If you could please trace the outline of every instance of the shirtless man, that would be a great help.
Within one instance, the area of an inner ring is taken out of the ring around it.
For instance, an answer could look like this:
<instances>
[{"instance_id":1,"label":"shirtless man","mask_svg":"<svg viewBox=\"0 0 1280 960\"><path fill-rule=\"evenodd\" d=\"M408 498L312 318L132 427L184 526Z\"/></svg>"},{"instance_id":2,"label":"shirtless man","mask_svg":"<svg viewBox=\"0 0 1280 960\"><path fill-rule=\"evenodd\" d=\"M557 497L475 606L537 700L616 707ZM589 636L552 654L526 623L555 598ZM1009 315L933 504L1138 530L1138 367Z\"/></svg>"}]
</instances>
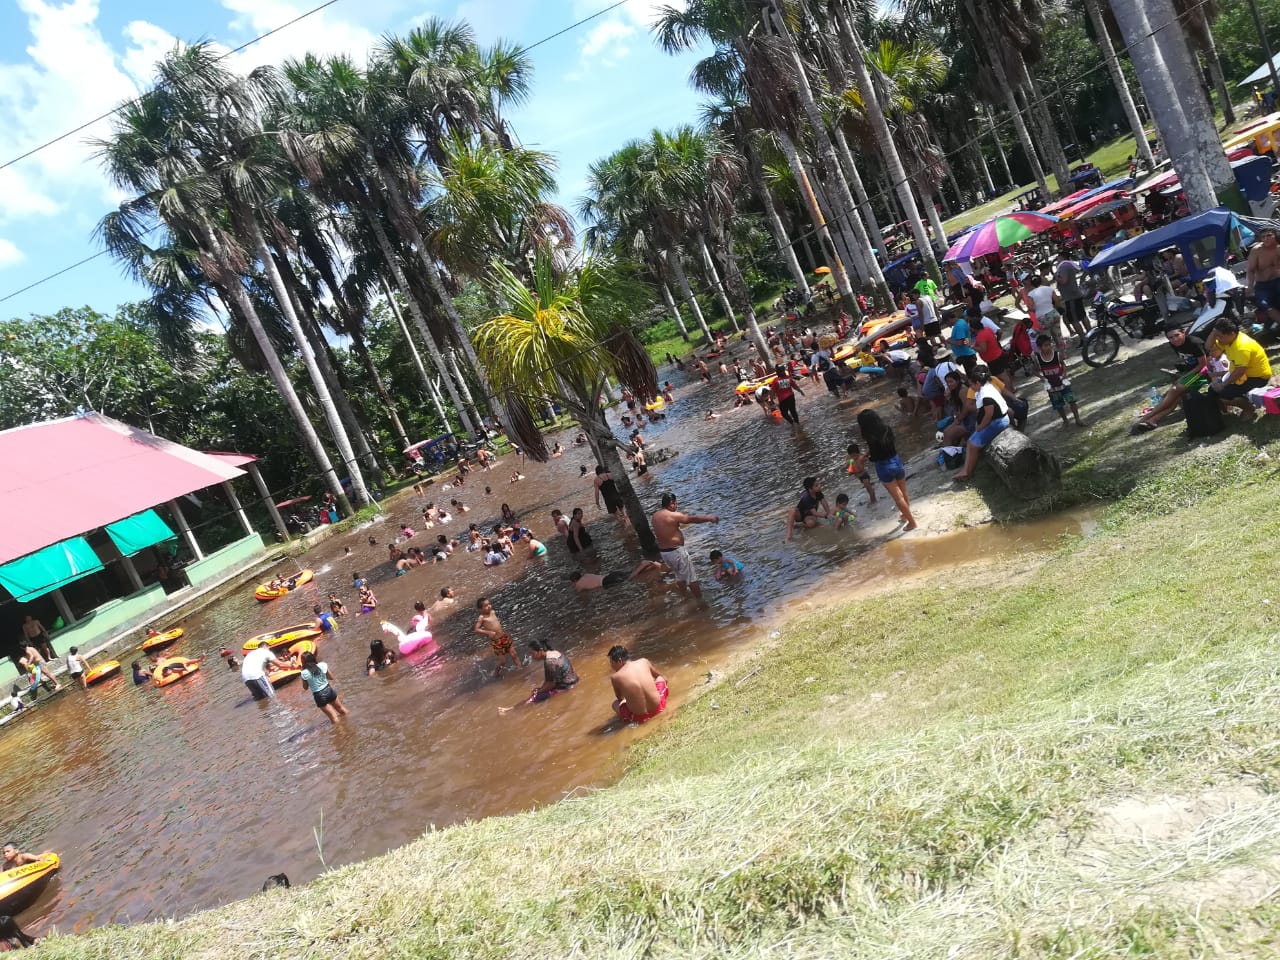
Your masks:
<instances>
[{"instance_id":1,"label":"shirtless man","mask_svg":"<svg viewBox=\"0 0 1280 960\"><path fill-rule=\"evenodd\" d=\"M473 631L488 637L497 660L494 677L500 677L505 658L509 656L514 666L518 668L522 665L515 649L513 640L503 627L493 608L491 601L486 597L482 597L476 603L479 614Z\"/></svg>"},{"instance_id":2,"label":"shirtless man","mask_svg":"<svg viewBox=\"0 0 1280 960\"><path fill-rule=\"evenodd\" d=\"M5 870L24 865L38 862L50 854L50 850L37 855L22 852L15 843L10 842L4 844L3 848L0 848L0 854L3 858L3 862L0 867Z\"/></svg>"},{"instance_id":3,"label":"shirtless man","mask_svg":"<svg viewBox=\"0 0 1280 960\"><path fill-rule=\"evenodd\" d=\"M446 587L441 589L439 598L430 607L428 613L432 620L436 620L441 615L448 613L456 604L456 598L451 588Z\"/></svg>"},{"instance_id":4,"label":"shirtless man","mask_svg":"<svg viewBox=\"0 0 1280 960\"><path fill-rule=\"evenodd\" d=\"M616 698L611 706L619 718L628 723L644 723L664 710L668 700L668 688L666 680L646 658L632 659L628 650L620 645L614 645L608 654L612 671L611 681Z\"/></svg>"},{"instance_id":5,"label":"shirtless man","mask_svg":"<svg viewBox=\"0 0 1280 960\"><path fill-rule=\"evenodd\" d=\"M607 589L631 580L637 580L643 577L664 571L666 567L663 563L642 559L630 572L612 571L604 575L584 573L576 570L570 577L576 590L585 592L597 589Z\"/></svg>"},{"instance_id":6,"label":"shirtless man","mask_svg":"<svg viewBox=\"0 0 1280 960\"><path fill-rule=\"evenodd\" d=\"M56 655L52 647L50 636L47 629L41 622L28 614L24 616L22 627L23 634L28 644L35 645L46 659L54 659Z\"/></svg>"},{"instance_id":7,"label":"shirtless man","mask_svg":"<svg viewBox=\"0 0 1280 960\"><path fill-rule=\"evenodd\" d=\"M1259 308L1270 324L1280 322L1280 248L1277 243L1277 231L1268 228L1260 231L1260 243L1254 245L1248 256L1246 278L1246 289L1248 294L1255 296Z\"/></svg>"},{"instance_id":8,"label":"shirtless man","mask_svg":"<svg viewBox=\"0 0 1280 960\"><path fill-rule=\"evenodd\" d=\"M561 510L555 509L551 511L551 516L553 520L557 534L562 537L567 537L569 532L570 524L569 519L564 516Z\"/></svg>"},{"instance_id":9,"label":"shirtless man","mask_svg":"<svg viewBox=\"0 0 1280 960\"><path fill-rule=\"evenodd\" d=\"M702 594L692 560L686 548L682 525L692 523L718 523L718 516L685 514L678 510L677 496L669 491L661 496L661 507L653 516L653 528L662 560L674 575L677 589L683 594L687 589L696 598L701 598Z\"/></svg>"}]
</instances>

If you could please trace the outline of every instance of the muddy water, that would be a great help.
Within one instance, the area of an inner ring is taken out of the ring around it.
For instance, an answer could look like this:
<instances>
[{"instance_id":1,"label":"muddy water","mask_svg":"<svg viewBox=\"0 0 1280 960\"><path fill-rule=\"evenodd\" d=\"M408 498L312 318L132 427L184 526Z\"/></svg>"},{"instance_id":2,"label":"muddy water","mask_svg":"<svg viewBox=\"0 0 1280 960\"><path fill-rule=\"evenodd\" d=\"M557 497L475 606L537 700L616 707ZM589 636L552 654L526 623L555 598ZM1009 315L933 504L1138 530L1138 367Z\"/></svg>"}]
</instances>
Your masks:
<instances>
[{"instance_id":1,"label":"muddy water","mask_svg":"<svg viewBox=\"0 0 1280 960\"><path fill-rule=\"evenodd\" d=\"M800 404L805 428L797 436L749 408L704 421L710 402L724 410L726 389L686 385L665 424L645 431L650 446L680 453L636 482L643 498L654 507L661 489L678 490L683 510L720 514L722 523L691 528L688 541L697 561L716 546L747 564L741 584L707 583L704 603L638 584L578 595L565 577L577 565L555 541L546 559L530 559L522 550L504 567L485 569L478 555L459 551L446 563L394 577L384 557L402 521L420 528L420 501L401 496L383 521L320 546L307 557L317 579L284 599L259 606L246 589L189 618L176 654L209 656L199 674L164 689L135 688L127 676L61 699L0 732L8 764L0 796L6 810L6 835L30 850L55 849L63 856L63 874L21 919L41 931L53 923L63 930L182 914L251 895L268 875L284 872L295 882L399 846L428 828L553 802L575 789L606 783L618 773L621 750L650 729L612 724L605 649L620 642L657 663L671 679L674 709L705 674L763 635L769 623L795 606L967 559L1030 550L1061 534L1085 529L1076 517L1012 529L989 527L954 536L866 542L853 532L818 529L783 544L783 516L805 474L825 476L827 491L860 494L842 470L857 402L834 403L814 387ZM350 616L321 649L352 716L332 728L299 685L284 687L276 701L256 703L216 654L253 634L309 618L311 605L335 590L355 612L353 571L368 575L382 605L374 616ZM584 506L598 550L583 565L592 571L627 570L639 556L635 544L592 506L592 486L578 474L589 455L571 448L560 460L524 466L528 479L511 485L512 457L457 490L432 489L435 500L460 498L472 511L445 529L459 533L469 521L491 526L505 500L540 536L553 537L549 509ZM490 595L504 624L521 645L537 636L568 652L582 680L577 688L542 704L517 706L542 677L537 662L492 680L493 658L485 639L473 633L475 599ZM414 599L433 600L445 585L457 592L457 611L432 622L439 645L368 679L361 670L381 615L407 626ZM903 436L904 453L929 438ZM418 530L417 544L442 531Z\"/></svg>"}]
</instances>

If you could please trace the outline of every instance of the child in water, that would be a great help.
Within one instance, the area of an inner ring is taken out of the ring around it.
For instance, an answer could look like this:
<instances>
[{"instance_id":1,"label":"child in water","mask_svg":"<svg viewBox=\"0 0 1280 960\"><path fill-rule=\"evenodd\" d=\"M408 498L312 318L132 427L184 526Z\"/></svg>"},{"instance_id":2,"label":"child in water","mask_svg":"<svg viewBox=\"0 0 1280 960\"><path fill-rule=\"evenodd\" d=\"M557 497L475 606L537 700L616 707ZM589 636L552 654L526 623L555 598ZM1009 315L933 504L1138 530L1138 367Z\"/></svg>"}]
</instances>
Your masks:
<instances>
[{"instance_id":1,"label":"child in water","mask_svg":"<svg viewBox=\"0 0 1280 960\"><path fill-rule=\"evenodd\" d=\"M856 519L856 515L849 505L850 499L848 495L842 493L837 496L836 501L836 508L834 526L837 529L852 525Z\"/></svg>"},{"instance_id":2,"label":"child in water","mask_svg":"<svg viewBox=\"0 0 1280 960\"><path fill-rule=\"evenodd\" d=\"M848 458L847 472L855 476L863 485L869 496L868 505L875 505L877 500L875 487L870 478L868 468L868 462L866 454L861 451L858 443L850 443L847 448Z\"/></svg>"},{"instance_id":3,"label":"child in water","mask_svg":"<svg viewBox=\"0 0 1280 960\"><path fill-rule=\"evenodd\" d=\"M491 601L486 597L481 597L476 604L479 614L473 631L486 636L497 659L494 678L500 677L505 658L510 657L512 664L518 668L522 665L518 654L515 649L513 640L503 627L493 608Z\"/></svg>"},{"instance_id":4,"label":"child in water","mask_svg":"<svg viewBox=\"0 0 1280 960\"><path fill-rule=\"evenodd\" d=\"M347 615L348 611L344 604L336 594L330 593L328 597L331 613L336 617L343 617Z\"/></svg>"},{"instance_id":5,"label":"child in water","mask_svg":"<svg viewBox=\"0 0 1280 960\"><path fill-rule=\"evenodd\" d=\"M361 605L361 614L370 613L377 608L378 603L377 599L370 588L366 585L362 585L359 590L359 601Z\"/></svg>"},{"instance_id":6,"label":"child in water","mask_svg":"<svg viewBox=\"0 0 1280 960\"><path fill-rule=\"evenodd\" d=\"M717 581L722 579L737 580L741 577L744 565L731 556L726 556L719 550L713 550L710 554L710 559L717 569L715 574Z\"/></svg>"}]
</instances>

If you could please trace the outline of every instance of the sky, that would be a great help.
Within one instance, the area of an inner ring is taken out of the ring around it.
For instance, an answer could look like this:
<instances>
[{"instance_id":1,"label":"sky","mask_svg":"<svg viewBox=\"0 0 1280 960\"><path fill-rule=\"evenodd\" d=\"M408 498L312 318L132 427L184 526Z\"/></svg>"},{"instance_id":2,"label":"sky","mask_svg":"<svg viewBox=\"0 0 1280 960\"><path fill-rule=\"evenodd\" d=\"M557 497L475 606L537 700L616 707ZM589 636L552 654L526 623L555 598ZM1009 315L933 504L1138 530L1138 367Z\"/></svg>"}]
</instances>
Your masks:
<instances>
[{"instance_id":1,"label":"sky","mask_svg":"<svg viewBox=\"0 0 1280 960\"><path fill-rule=\"evenodd\" d=\"M15 296L16 291L100 251L92 232L99 219L124 198L103 176L87 140L108 134L109 120L94 120L149 87L153 63L177 43L207 39L232 48L292 20L322 0L113 0L0 0L0 165L87 123L91 125L0 170L0 319L55 312L60 307L89 305L102 312L145 295L106 255ZM590 163L650 130L698 120L699 98L688 86L687 78L699 52L670 57L655 46L649 27L660 4L654 0L629 0L622 6L532 50L533 89L530 101L509 114L523 144L555 156L561 203L574 210ZM241 70L311 53L346 53L362 63L383 34L405 32L429 17L470 22L482 44L501 39L529 46L610 5L611 0L340 0L233 56L230 62Z\"/></svg>"}]
</instances>

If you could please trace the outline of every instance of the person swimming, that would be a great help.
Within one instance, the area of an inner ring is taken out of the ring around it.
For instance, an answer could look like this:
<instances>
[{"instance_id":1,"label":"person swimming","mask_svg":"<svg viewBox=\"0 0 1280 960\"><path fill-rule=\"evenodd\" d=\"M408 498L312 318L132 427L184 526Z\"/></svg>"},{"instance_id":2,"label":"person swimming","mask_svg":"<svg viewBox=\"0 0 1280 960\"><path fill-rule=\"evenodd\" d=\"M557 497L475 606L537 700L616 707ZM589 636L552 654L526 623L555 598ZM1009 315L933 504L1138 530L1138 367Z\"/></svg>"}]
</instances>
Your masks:
<instances>
[{"instance_id":1,"label":"person swimming","mask_svg":"<svg viewBox=\"0 0 1280 960\"><path fill-rule=\"evenodd\" d=\"M716 580L727 579L725 578L736 580L741 576L744 566L741 562L717 549L710 552L709 558L716 568Z\"/></svg>"},{"instance_id":2,"label":"person swimming","mask_svg":"<svg viewBox=\"0 0 1280 960\"><path fill-rule=\"evenodd\" d=\"M372 676L379 670L396 662L399 654L386 646L380 637L375 637L370 643L370 651L366 663L367 675Z\"/></svg>"},{"instance_id":3,"label":"person swimming","mask_svg":"<svg viewBox=\"0 0 1280 960\"><path fill-rule=\"evenodd\" d=\"M642 559L630 572L611 571L603 575L586 573L576 569L569 577L576 590L583 592L599 589L608 589L645 576L663 572L667 569L664 563Z\"/></svg>"}]
</instances>

